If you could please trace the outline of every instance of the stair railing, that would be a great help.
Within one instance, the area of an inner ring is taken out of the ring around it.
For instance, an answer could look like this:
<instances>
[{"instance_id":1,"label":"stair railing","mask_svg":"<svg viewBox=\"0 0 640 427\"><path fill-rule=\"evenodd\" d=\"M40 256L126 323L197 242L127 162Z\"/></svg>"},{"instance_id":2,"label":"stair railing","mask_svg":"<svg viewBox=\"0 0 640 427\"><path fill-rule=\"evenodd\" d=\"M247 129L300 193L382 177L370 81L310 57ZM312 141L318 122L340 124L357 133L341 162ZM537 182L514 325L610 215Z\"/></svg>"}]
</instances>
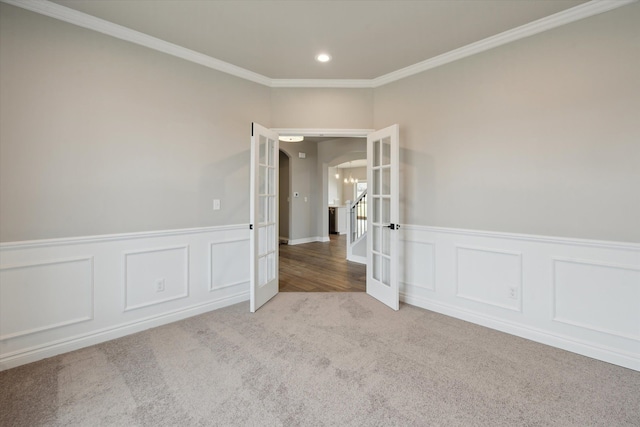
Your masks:
<instances>
[{"instance_id":1,"label":"stair railing","mask_svg":"<svg viewBox=\"0 0 640 427\"><path fill-rule=\"evenodd\" d=\"M367 231L367 191L365 190L360 195L351 205L350 212L350 218L349 243L351 244L358 241Z\"/></svg>"}]
</instances>

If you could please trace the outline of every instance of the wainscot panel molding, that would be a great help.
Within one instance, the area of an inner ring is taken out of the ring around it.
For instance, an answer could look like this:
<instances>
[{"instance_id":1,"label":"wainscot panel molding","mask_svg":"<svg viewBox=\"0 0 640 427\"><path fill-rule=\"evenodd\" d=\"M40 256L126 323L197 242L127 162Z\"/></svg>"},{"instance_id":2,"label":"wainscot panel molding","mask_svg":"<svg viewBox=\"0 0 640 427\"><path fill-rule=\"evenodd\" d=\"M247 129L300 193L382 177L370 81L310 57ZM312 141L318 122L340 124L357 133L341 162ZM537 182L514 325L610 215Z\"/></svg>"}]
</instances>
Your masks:
<instances>
[{"instance_id":1,"label":"wainscot panel molding","mask_svg":"<svg viewBox=\"0 0 640 427\"><path fill-rule=\"evenodd\" d=\"M124 253L124 311L132 310L189 296L189 246L185 246L165 248L156 248Z\"/></svg>"},{"instance_id":2,"label":"wainscot panel molding","mask_svg":"<svg viewBox=\"0 0 640 427\"><path fill-rule=\"evenodd\" d=\"M401 298L406 303L604 361L640 371L640 244L600 241L411 225L401 227Z\"/></svg>"},{"instance_id":3,"label":"wainscot panel molding","mask_svg":"<svg viewBox=\"0 0 640 427\"><path fill-rule=\"evenodd\" d=\"M0 244L0 371L186 318L247 300L249 296L249 234L247 225L238 225L58 239Z\"/></svg>"},{"instance_id":4,"label":"wainscot panel molding","mask_svg":"<svg viewBox=\"0 0 640 427\"><path fill-rule=\"evenodd\" d=\"M250 260L248 256L238 256L238 254L249 254L250 250L249 239L245 238L236 239L214 242L210 242L209 249L210 274L209 289L211 291L242 285L249 286L250 277L247 273L250 269Z\"/></svg>"},{"instance_id":5,"label":"wainscot panel molding","mask_svg":"<svg viewBox=\"0 0 640 427\"><path fill-rule=\"evenodd\" d=\"M522 253L491 249L462 246L456 245L456 296L502 308L518 311L522 311L520 298L522 287Z\"/></svg>"},{"instance_id":6,"label":"wainscot panel molding","mask_svg":"<svg viewBox=\"0 0 640 427\"><path fill-rule=\"evenodd\" d=\"M6 340L51 329L91 320L93 319L94 306L93 289L93 256L84 258L68 259L0 267L0 340ZM38 316L29 315L35 312Z\"/></svg>"},{"instance_id":7,"label":"wainscot panel molding","mask_svg":"<svg viewBox=\"0 0 640 427\"><path fill-rule=\"evenodd\" d=\"M575 259L553 258L553 300L554 320L560 322L640 341L640 268Z\"/></svg>"}]
</instances>

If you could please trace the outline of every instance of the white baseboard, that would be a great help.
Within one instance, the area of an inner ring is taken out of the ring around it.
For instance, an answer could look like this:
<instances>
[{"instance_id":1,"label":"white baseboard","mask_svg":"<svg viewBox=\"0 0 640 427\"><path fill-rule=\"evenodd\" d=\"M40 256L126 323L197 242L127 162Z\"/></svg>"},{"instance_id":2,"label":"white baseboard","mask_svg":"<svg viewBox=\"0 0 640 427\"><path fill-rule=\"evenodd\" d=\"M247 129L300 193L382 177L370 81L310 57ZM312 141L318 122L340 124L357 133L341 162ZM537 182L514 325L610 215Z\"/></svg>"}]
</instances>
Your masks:
<instances>
[{"instance_id":1,"label":"white baseboard","mask_svg":"<svg viewBox=\"0 0 640 427\"><path fill-rule=\"evenodd\" d=\"M245 291L236 295L208 302L147 318L81 335L68 338L4 355L0 360L0 371L8 369L90 346L163 325L201 314L249 300L249 293Z\"/></svg>"},{"instance_id":2,"label":"white baseboard","mask_svg":"<svg viewBox=\"0 0 640 427\"><path fill-rule=\"evenodd\" d=\"M349 261L354 262L361 264L367 264L367 258L365 257L360 256L356 255L351 255L347 257L348 262Z\"/></svg>"},{"instance_id":3,"label":"white baseboard","mask_svg":"<svg viewBox=\"0 0 640 427\"><path fill-rule=\"evenodd\" d=\"M323 237L315 236L316 237L311 237L296 239L291 239L288 241L288 245L295 245L308 243L317 242L329 242L331 238L327 237Z\"/></svg>"},{"instance_id":4,"label":"white baseboard","mask_svg":"<svg viewBox=\"0 0 640 427\"><path fill-rule=\"evenodd\" d=\"M400 299L405 303L469 322L544 344L604 361L635 370L640 372L640 360L636 355L594 344L577 340L571 337L552 334L547 331L528 327L499 318L493 317L482 313L465 310L458 307L414 296L408 296L402 292Z\"/></svg>"}]
</instances>

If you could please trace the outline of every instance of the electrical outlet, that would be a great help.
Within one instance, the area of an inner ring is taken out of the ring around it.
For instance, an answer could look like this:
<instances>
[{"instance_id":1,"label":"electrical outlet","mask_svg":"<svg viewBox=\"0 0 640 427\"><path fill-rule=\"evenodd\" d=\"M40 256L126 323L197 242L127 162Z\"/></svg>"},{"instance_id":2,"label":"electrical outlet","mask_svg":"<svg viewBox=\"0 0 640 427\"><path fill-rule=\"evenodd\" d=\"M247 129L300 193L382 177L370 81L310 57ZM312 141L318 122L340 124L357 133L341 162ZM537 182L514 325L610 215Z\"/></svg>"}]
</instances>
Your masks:
<instances>
[{"instance_id":1,"label":"electrical outlet","mask_svg":"<svg viewBox=\"0 0 640 427\"><path fill-rule=\"evenodd\" d=\"M220 210L220 200L218 199L214 199L213 202L213 210Z\"/></svg>"},{"instance_id":2,"label":"electrical outlet","mask_svg":"<svg viewBox=\"0 0 640 427\"><path fill-rule=\"evenodd\" d=\"M513 286L510 286L508 289L508 297L511 299L518 299L518 295L517 288Z\"/></svg>"},{"instance_id":3,"label":"electrical outlet","mask_svg":"<svg viewBox=\"0 0 640 427\"><path fill-rule=\"evenodd\" d=\"M163 278L156 280L156 292L163 292L165 289L165 279Z\"/></svg>"}]
</instances>

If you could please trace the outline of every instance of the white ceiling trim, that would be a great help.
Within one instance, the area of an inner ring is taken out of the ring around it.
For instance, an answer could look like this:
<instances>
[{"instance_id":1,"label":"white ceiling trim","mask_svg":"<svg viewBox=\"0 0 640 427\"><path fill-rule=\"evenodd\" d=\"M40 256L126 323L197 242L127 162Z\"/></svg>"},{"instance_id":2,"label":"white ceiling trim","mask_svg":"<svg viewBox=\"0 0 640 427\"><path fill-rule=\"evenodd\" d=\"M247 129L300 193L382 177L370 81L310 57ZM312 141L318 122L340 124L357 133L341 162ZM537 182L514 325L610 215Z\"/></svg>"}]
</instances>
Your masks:
<instances>
[{"instance_id":1,"label":"white ceiling trim","mask_svg":"<svg viewBox=\"0 0 640 427\"><path fill-rule=\"evenodd\" d=\"M570 23L592 16L609 11L616 8L633 3L639 0L594 0L566 10L481 40L421 62L373 79L371 87L378 87L437 67L514 41L518 40Z\"/></svg>"},{"instance_id":2,"label":"white ceiling trim","mask_svg":"<svg viewBox=\"0 0 640 427\"><path fill-rule=\"evenodd\" d=\"M312 128L273 128L270 130L281 136L294 136L317 137L333 137L337 138L346 137L362 138L375 131L375 129L334 129Z\"/></svg>"},{"instance_id":3,"label":"white ceiling trim","mask_svg":"<svg viewBox=\"0 0 640 427\"><path fill-rule=\"evenodd\" d=\"M102 19L75 10L46 0L0 0L0 1L85 28L93 30L113 37L140 45L192 62L238 77L267 86L271 86L271 79L265 76L217 59L183 47Z\"/></svg>"},{"instance_id":4,"label":"white ceiling trim","mask_svg":"<svg viewBox=\"0 0 640 427\"><path fill-rule=\"evenodd\" d=\"M271 79L270 87L281 88L373 88L373 80L369 79Z\"/></svg>"},{"instance_id":5,"label":"white ceiling trim","mask_svg":"<svg viewBox=\"0 0 640 427\"><path fill-rule=\"evenodd\" d=\"M373 79L273 79L226 62L122 26L46 0L0 0L5 3L25 9L143 46L241 78L270 87L281 88L375 88L493 48L573 22L633 3L639 0L594 0L490 37L421 62Z\"/></svg>"}]
</instances>

